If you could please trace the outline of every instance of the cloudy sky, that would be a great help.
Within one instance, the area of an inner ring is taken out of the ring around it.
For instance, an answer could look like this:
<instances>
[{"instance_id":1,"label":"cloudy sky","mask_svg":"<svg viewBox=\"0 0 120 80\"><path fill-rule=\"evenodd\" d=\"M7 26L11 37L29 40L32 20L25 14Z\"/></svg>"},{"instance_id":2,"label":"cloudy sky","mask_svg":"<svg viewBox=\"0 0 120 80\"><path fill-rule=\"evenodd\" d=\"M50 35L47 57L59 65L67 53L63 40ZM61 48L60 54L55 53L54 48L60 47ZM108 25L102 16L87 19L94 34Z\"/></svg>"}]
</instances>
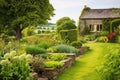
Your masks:
<instances>
[{"instance_id":1,"label":"cloudy sky","mask_svg":"<svg viewBox=\"0 0 120 80\"><path fill-rule=\"evenodd\" d=\"M55 16L50 19L52 20L48 21L53 23L57 22L55 21L62 17L67 16L75 20L77 24L78 20L78 19L82 10L85 4L86 5L90 7L91 8L95 8L93 9L98 8L120 8L120 0L50 0L50 2L54 7L55 9L54 14L55 12Z\"/></svg>"}]
</instances>

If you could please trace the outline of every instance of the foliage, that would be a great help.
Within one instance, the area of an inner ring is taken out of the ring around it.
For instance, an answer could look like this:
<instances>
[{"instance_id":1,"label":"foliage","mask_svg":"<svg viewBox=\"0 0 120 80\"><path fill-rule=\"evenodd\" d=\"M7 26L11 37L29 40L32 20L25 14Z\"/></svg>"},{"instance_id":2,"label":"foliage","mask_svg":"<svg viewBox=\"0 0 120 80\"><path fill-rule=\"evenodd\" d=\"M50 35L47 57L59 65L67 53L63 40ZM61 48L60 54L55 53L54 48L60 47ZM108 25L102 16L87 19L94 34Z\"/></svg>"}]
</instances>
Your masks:
<instances>
[{"instance_id":1,"label":"foliage","mask_svg":"<svg viewBox=\"0 0 120 80\"><path fill-rule=\"evenodd\" d=\"M11 29L15 31L16 33L16 38L21 38L22 36L21 32L23 32L21 31L30 25L34 26L35 25L43 23L46 23L48 19L49 21L50 17L51 16L55 15L53 13L54 9L52 5L50 4L49 0L40 0L42 1L36 0L37 1L29 0L24 0L20 1L12 0L13 1L9 0L11 1L7 0L1 0L0 3L0 18L1 16L0 22L1 26L4 26L2 27L4 30L4 27L8 27L6 29L10 30Z\"/></svg>"},{"instance_id":2,"label":"foliage","mask_svg":"<svg viewBox=\"0 0 120 80\"><path fill-rule=\"evenodd\" d=\"M108 19L103 19L102 23L103 27L103 31L109 31L110 33L110 27L111 21L114 19L106 18Z\"/></svg>"},{"instance_id":3,"label":"foliage","mask_svg":"<svg viewBox=\"0 0 120 80\"><path fill-rule=\"evenodd\" d=\"M56 49L56 46L53 46L49 48L48 47L47 52L54 53L55 53Z\"/></svg>"},{"instance_id":4,"label":"foliage","mask_svg":"<svg viewBox=\"0 0 120 80\"><path fill-rule=\"evenodd\" d=\"M61 30L60 32L60 36L63 43L70 43L77 40L77 30L75 29L71 29L73 30Z\"/></svg>"},{"instance_id":5,"label":"foliage","mask_svg":"<svg viewBox=\"0 0 120 80\"><path fill-rule=\"evenodd\" d=\"M116 33L114 32L113 32L109 33L109 35L107 37L108 41L111 42L116 42Z\"/></svg>"},{"instance_id":6,"label":"foliage","mask_svg":"<svg viewBox=\"0 0 120 80\"><path fill-rule=\"evenodd\" d=\"M96 41L97 42L107 42L108 41L106 36L101 36L97 38Z\"/></svg>"},{"instance_id":7,"label":"foliage","mask_svg":"<svg viewBox=\"0 0 120 80\"><path fill-rule=\"evenodd\" d=\"M50 55L49 58L51 61L60 61L66 59L67 57L65 54L61 53L54 53Z\"/></svg>"},{"instance_id":8,"label":"foliage","mask_svg":"<svg viewBox=\"0 0 120 80\"><path fill-rule=\"evenodd\" d=\"M43 42L39 44L38 43L38 47L46 49L50 47L52 45L48 42Z\"/></svg>"},{"instance_id":9,"label":"foliage","mask_svg":"<svg viewBox=\"0 0 120 80\"><path fill-rule=\"evenodd\" d=\"M75 41L71 43L71 47L72 46L76 48L80 48L82 45L82 43L78 41Z\"/></svg>"},{"instance_id":10,"label":"foliage","mask_svg":"<svg viewBox=\"0 0 120 80\"><path fill-rule=\"evenodd\" d=\"M54 61L47 61L43 64L45 64L45 68L58 68L62 67L63 63L62 62Z\"/></svg>"},{"instance_id":11,"label":"foliage","mask_svg":"<svg viewBox=\"0 0 120 80\"><path fill-rule=\"evenodd\" d=\"M30 36L35 34L35 27L31 26L27 27L22 31L23 36Z\"/></svg>"},{"instance_id":12,"label":"foliage","mask_svg":"<svg viewBox=\"0 0 120 80\"><path fill-rule=\"evenodd\" d=\"M40 48L34 45L30 45L25 48L27 49L25 49L27 54L37 55L40 54L46 53L46 50L44 48Z\"/></svg>"},{"instance_id":13,"label":"foliage","mask_svg":"<svg viewBox=\"0 0 120 80\"><path fill-rule=\"evenodd\" d=\"M105 56L105 60L103 64L98 68L98 72L101 76L102 80L119 80L120 78L120 66L119 68L120 62L120 50L118 49L112 49L110 53L106 55Z\"/></svg>"},{"instance_id":14,"label":"foliage","mask_svg":"<svg viewBox=\"0 0 120 80\"><path fill-rule=\"evenodd\" d=\"M102 31L101 33L100 31L100 36L106 36L110 33L107 31Z\"/></svg>"},{"instance_id":15,"label":"foliage","mask_svg":"<svg viewBox=\"0 0 120 80\"><path fill-rule=\"evenodd\" d=\"M80 31L80 26L81 28L80 24L81 22L79 17L78 26L79 34L82 33L84 36L85 31L88 31L86 33L90 32L89 31L88 26L87 28L86 22L84 23L85 27L83 32L81 32ZM85 11L92 9L86 5L85 5L81 13L80 17L83 15Z\"/></svg>"},{"instance_id":16,"label":"foliage","mask_svg":"<svg viewBox=\"0 0 120 80\"><path fill-rule=\"evenodd\" d=\"M116 30L120 24L120 19L116 19L112 21L110 26L110 30L111 32Z\"/></svg>"},{"instance_id":17,"label":"foliage","mask_svg":"<svg viewBox=\"0 0 120 80\"><path fill-rule=\"evenodd\" d=\"M16 51L11 51L10 53L6 53L4 56L4 59L0 61L0 67L1 65L0 72L0 79L3 80L32 80L32 79L29 75L29 74L31 70L29 64L29 63L31 60L32 56L30 55L24 55L26 54L21 55L17 55Z\"/></svg>"},{"instance_id":18,"label":"foliage","mask_svg":"<svg viewBox=\"0 0 120 80\"><path fill-rule=\"evenodd\" d=\"M73 53L77 55L78 52L77 49L71 46L62 44L60 45L55 46L55 51L53 52L62 53Z\"/></svg>"},{"instance_id":19,"label":"foliage","mask_svg":"<svg viewBox=\"0 0 120 80\"><path fill-rule=\"evenodd\" d=\"M61 30L65 30L76 29L75 23L76 22L68 17L64 17L60 18L58 21L57 19L56 26L58 34Z\"/></svg>"},{"instance_id":20,"label":"foliage","mask_svg":"<svg viewBox=\"0 0 120 80\"><path fill-rule=\"evenodd\" d=\"M89 34L91 35L86 35L85 37L87 41L92 41L96 39L97 38L96 34Z\"/></svg>"},{"instance_id":21,"label":"foliage","mask_svg":"<svg viewBox=\"0 0 120 80\"><path fill-rule=\"evenodd\" d=\"M86 35L90 33L90 30L88 26L87 25L86 20L84 20L84 27L82 32L81 33L82 35Z\"/></svg>"},{"instance_id":22,"label":"foliage","mask_svg":"<svg viewBox=\"0 0 120 80\"><path fill-rule=\"evenodd\" d=\"M120 43L120 36L117 36L117 42Z\"/></svg>"},{"instance_id":23,"label":"foliage","mask_svg":"<svg viewBox=\"0 0 120 80\"><path fill-rule=\"evenodd\" d=\"M83 15L85 11L92 9L86 5L85 5L81 13L81 17ZM79 21L80 21L80 20L79 19Z\"/></svg>"},{"instance_id":24,"label":"foliage","mask_svg":"<svg viewBox=\"0 0 120 80\"><path fill-rule=\"evenodd\" d=\"M38 73L40 69L43 69L44 67L44 61L46 61L42 58L38 57L34 57L31 62L31 66L34 71Z\"/></svg>"},{"instance_id":25,"label":"foliage","mask_svg":"<svg viewBox=\"0 0 120 80\"><path fill-rule=\"evenodd\" d=\"M54 34L36 34L36 35L22 38L21 40L20 38L20 42L30 44L37 44L37 46L40 42L40 44L43 43L47 43L51 45L54 45L55 43Z\"/></svg>"}]
</instances>

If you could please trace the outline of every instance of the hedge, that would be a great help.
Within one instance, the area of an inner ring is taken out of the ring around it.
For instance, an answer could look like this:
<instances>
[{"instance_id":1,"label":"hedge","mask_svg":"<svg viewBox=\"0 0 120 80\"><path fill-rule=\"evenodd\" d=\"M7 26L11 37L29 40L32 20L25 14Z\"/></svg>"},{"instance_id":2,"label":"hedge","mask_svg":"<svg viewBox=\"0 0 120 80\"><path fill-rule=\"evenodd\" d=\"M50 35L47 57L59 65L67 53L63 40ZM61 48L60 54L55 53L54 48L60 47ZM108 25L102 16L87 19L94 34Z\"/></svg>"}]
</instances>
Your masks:
<instances>
[{"instance_id":1,"label":"hedge","mask_svg":"<svg viewBox=\"0 0 120 80\"><path fill-rule=\"evenodd\" d=\"M63 43L70 43L74 41L77 41L77 30L76 29L72 29L70 30L61 30L60 33L61 41L62 39Z\"/></svg>"}]
</instances>

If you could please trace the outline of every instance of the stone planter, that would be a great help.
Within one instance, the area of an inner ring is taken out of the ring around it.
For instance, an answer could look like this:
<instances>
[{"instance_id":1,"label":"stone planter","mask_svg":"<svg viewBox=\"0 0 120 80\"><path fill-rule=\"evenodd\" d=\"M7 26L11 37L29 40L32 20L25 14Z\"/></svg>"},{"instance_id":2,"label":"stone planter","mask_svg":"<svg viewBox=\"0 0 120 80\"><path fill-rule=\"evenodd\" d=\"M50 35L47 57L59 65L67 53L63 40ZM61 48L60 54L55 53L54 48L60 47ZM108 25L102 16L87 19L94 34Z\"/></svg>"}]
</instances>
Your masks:
<instances>
[{"instance_id":1,"label":"stone planter","mask_svg":"<svg viewBox=\"0 0 120 80\"><path fill-rule=\"evenodd\" d=\"M72 54L65 54L69 57L61 62L65 63L63 65L63 66L57 69L53 68L44 68L44 70L42 72L42 76L45 77L46 77L50 80L55 80L58 76L59 74L63 72L70 67L75 63L75 55L71 53Z\"/></svg>"}]
</instances>

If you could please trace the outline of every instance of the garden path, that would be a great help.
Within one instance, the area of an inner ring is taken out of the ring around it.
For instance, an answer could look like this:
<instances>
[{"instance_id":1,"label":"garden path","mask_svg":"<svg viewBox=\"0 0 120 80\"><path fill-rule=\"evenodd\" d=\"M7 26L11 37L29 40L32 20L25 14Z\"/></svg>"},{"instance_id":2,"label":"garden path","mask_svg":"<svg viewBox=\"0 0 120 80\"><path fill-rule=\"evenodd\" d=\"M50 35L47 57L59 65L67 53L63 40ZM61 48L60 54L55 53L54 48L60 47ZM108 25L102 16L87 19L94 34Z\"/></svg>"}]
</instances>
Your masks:
<instances>
[{"instance_id":1,"label":"garden path","mask_svg":"<svg viewBox=\"0 0 120 80\"><path fill-rule=\"evenodd\" d=\"M105 50L104 44L105 46L105 43L87 43L89 44L85 44L90 47L90 51L87 52L78 59L76 61L74 65L60 75L57 80L101 80L98 74L95 70L97 66L99 66L103 61L102 62L103 58L103 57L105 53L106 52L102 52Z\"/></svg>"}]
</instances>

